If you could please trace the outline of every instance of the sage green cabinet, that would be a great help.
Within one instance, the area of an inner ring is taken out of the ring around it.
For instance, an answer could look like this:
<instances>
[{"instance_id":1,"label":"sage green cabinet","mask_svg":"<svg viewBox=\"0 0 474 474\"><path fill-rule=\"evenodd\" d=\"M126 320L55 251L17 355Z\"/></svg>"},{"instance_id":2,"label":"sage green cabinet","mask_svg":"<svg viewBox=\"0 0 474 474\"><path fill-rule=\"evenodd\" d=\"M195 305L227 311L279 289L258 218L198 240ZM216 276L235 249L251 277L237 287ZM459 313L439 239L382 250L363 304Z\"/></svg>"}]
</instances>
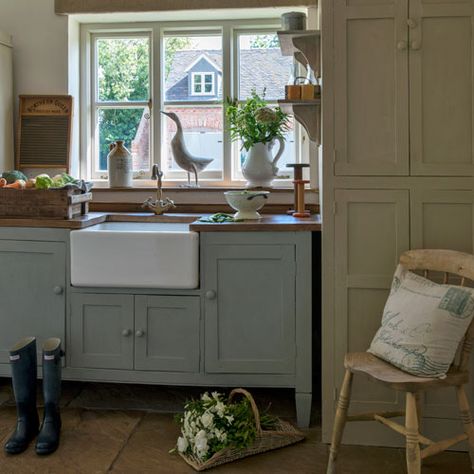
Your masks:
<instances>
[{"instance_id":1,"label":"sage green cabinet","mask_svg":"<svg viewBox=\"0 0 474 474\"><path fill-rule=\"evenodd\" d=\"M70 320L71 336L71 343L69 347L71 367L119 369L133 369L134 333L134 296L110 294L86 294L72 293L71 298L71 316Z\"/></svg>"},{"instance_id":2,"label":"sage green cabinet","mask_svg":"<svg viewBox=\"0 0 474 474\"><path fill-rule=\"evenodd\" d=\"M7 365L9 361L8 356L9 350L19 339L29 336L36 336L38 342L37 346L39 355L44 340L50 337L58 337L64 340L65 330L65 297L66 275L66 246L64 242L56 242L9 240L0 240L0 363Z\"/></svg>"},{"instance_id":3,"label":"sage green cabinet","mask_svg":"<svg viewBox=\"0 0 474 474\"><path fill-rule=\"evenodd\" d=\"M117 369L180 372L199 372L200 297L187 296L154 296L119 294L102 294L72 293L70 319L71 335L69 347L71 366L76 368Z\"/></svg>"},{"instance_id":4,"label":"sage green cabinet","mask_svg":"<svg viewBox=\"0 0 474 474\"><path fill-rule=\"evenodd\" d=\"M135 369L140 370L186 372L199 372L200 298L191 296L135 296Z\"/></svg>"},{"instance_id":5,"label":"sage green cabinet","mask_svg":"<svg viewBox=\"0 0 474 474\"><path fill-rule=\"evenodd\" d=\"M204 270L206 284L205 291L205 332L206 348L205 367L207 373L291 374L295 372L295 246L291 244L279 244L269 245L262 242L262 244L216 244L207 246Z\"/></svg>"}]
</instances>

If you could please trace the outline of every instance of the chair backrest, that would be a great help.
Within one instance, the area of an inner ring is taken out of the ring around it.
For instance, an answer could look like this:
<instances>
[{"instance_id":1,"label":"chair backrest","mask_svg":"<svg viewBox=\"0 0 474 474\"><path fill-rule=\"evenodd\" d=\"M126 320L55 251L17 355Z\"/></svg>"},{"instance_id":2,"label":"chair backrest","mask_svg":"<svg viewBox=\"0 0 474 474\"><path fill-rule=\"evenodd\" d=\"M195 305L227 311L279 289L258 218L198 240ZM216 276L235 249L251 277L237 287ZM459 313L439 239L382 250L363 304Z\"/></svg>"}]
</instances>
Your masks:
<instances>
[{"instance_id":1,"label":"chair backrest","mask_svg":"<svg viewBox=\"0 0 474 474\"><path fill-rule=\"evenodd\" d=\"M455 284L450 281L450 276L455 275L460 279L459 286L466 286L469 280L474 283L474 255L464 253L450 250L439 250L424 249L420 250L411 250L403 253L400 258L400 264L405 268L412 271L422 271L425 277L429 278L429 272L439 272L443 274L443 284ZM472 350L474 337L474 319L467 330L462 344L459 364L458 368L462 371L467 371L468 367L470 354Z\"/></svg>"}]
</instances>

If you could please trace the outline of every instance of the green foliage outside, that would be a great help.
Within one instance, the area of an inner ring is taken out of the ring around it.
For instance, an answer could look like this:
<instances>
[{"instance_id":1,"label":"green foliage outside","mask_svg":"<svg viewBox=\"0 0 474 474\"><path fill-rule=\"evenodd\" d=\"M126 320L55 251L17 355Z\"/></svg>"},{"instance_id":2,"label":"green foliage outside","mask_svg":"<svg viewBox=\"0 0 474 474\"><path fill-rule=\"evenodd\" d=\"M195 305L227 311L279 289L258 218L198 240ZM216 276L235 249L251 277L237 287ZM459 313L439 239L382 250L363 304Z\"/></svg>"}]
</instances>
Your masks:
<instances>
[{"instance_id":1,"label":"green foliage outside","mask_svg":"<svg viewBox=\"0 0 474 474\"><path fill-rule=\"evenodd\" d=\"M149 73L150 51L148 38L122 38L112 39L108 38L97 40L98 72L98 94L100 102L115 101L129 102L138 101L148 101L150 96L149 91L150 77ZM114 109L104 108L99 111L99 124L100 136L99 151L100 157L99 162L101 170L107 170L107 156L109 152L109 144L117 140L124 140L126 147L130 149L133 138L134 139L144 111L143 108ZM165 72L167 78L171 68L176 51L187 47L191 43L188 37L172 37L166 39Z\"/></svg>"},{"instance_id":2,"label":"green foliage outside","mask_svg":"<svg viewBox=\"0 0 474 474\"><path fill-rule=\"evenodd\" d=\"M250 49L258 49L279 48L279 41L277 35L273 34L268 35L257 35L250 45Z\"/></svg>"}]
</instances>

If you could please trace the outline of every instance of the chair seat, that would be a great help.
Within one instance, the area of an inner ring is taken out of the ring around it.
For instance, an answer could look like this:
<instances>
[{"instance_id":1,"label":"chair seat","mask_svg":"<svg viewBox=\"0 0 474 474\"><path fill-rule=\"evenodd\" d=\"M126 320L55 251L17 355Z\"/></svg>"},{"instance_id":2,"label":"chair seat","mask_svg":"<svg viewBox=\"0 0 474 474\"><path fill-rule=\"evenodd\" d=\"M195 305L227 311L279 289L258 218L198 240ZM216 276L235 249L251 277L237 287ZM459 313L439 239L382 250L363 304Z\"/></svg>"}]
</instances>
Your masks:
<instances>
[{"instance_id":1,"label":"chair seat","mask_svg":"<svg viewBox=\"0 0 474 474\"><path fill-rule=\"evenodd\" d=\"M468 373L450 370L445 379L420 377L412 375L401 370L368 352L362 352L358 353L350 353L346 354L344 364L346 369L349 369L353 373L361 374L376 382L381 383L399 391L414 392L437 388L462 385L468 383Z\"/></svg>"}]
</instances>

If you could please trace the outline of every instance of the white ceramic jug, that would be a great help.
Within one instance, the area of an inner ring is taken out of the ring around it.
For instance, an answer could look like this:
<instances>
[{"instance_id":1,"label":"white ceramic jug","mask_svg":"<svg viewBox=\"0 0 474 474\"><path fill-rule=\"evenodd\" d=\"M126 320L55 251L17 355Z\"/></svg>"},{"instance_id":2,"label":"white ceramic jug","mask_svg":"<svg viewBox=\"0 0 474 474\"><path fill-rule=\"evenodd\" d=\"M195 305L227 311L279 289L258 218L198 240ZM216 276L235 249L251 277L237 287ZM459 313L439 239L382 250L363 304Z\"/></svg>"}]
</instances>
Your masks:
<instances>
[{"instance_id":1,"label":"white ceramic jug","mask_svg":"<svg viewBox=\"0 0 474 474\"><path fill-rule=\"evenodd\" d=\"M279 170L276 165L283 153L285 148L285 141L279 137L275 139L278 140L280 144L280 148L274 158L271 153L275 140L265 143L255 143L250 149L243 165L242 166L242 173L245 179L247 179L247 187L269 187L277 175Z\"/></svg>"}]
</instances>

